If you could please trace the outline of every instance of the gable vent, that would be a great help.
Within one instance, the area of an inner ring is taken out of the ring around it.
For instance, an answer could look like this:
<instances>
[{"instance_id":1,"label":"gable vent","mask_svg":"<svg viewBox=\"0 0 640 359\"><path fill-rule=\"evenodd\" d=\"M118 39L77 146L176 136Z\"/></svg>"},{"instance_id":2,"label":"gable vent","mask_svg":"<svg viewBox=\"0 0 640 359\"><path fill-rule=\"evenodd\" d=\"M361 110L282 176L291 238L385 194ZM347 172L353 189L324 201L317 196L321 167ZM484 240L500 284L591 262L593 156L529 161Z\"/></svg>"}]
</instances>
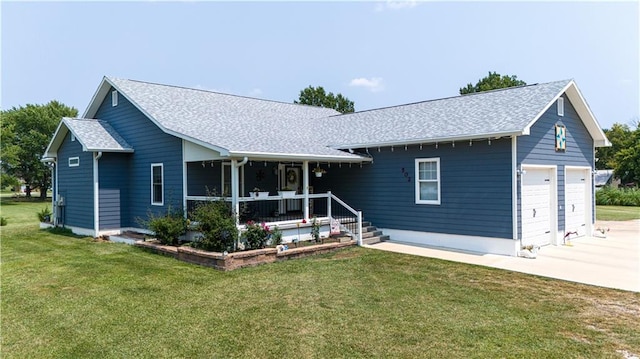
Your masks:
<instances>
[{"instance_id":1,"label":"gable vent","mask_svg":"<svg viewBox=\"0 0 640 359\"><path fill-rule=\"evenodd\" d=\"M112 107L114 107L118 105L118 92L115 90L111 92L112 98Z\"/></svg>"},{"instance_id":2,"label":"gable vent","mask_svg":"<svg viewBox=\"0 0 640 359\"><path fill-rule=\"evenodd\" d=\"M558 116L563 116L564 114L564 99L563 97L559 97L557 101L557 108Z\"/></svg>"}]
</instances>

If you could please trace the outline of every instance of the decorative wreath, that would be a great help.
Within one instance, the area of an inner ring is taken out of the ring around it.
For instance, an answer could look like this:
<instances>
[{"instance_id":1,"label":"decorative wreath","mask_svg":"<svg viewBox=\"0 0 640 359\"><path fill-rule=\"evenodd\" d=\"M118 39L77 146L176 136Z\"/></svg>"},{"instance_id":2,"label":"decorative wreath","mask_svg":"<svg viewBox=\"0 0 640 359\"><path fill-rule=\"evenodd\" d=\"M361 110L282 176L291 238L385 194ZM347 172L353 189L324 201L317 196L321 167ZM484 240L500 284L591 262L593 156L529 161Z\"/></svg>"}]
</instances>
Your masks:
<instances>
[{"instance_id":1,"label":"decorative wreath","mask_svg":"<svg viewBox=\"0 0 640 359\"><path fill-rule=\"evenodd\" d=\"M292 170L288 170L287 173L287 179L288 183L297 183L297 175L296 171Z\"/></svg>"}]
</instances>

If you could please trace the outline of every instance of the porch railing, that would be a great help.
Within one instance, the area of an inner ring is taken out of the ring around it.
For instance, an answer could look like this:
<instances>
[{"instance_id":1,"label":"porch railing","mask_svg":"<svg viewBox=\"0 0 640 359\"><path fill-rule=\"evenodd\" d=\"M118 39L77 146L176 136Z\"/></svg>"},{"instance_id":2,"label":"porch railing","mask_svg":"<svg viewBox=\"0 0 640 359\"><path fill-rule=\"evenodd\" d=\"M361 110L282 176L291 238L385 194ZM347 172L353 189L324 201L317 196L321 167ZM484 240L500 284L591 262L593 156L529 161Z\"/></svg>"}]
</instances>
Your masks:
<instances>
[{"instance_id":1,"label":"porch railing","mask_svg":"<svg viewBox=\"0 0 640 359\"><path fill-rule=\"evenodd\" d=\"M238 198L240 208L239 217L240 224L245 224L249 221L258 222L264 222L270 225L282 222L301 221L304 217L304 195L295 195L291 197L284 197L277 195L257 199L250 197L242 197ZM309 194L309 217L330 218L339 222L340 229L357 240L360 246L362 242L362 212L351 207L331 192L325 193ZM231 197L187 196L187 213L192 212L199 202L219 200L223 200L231 205Z\"/></svg>"}]
</instances>

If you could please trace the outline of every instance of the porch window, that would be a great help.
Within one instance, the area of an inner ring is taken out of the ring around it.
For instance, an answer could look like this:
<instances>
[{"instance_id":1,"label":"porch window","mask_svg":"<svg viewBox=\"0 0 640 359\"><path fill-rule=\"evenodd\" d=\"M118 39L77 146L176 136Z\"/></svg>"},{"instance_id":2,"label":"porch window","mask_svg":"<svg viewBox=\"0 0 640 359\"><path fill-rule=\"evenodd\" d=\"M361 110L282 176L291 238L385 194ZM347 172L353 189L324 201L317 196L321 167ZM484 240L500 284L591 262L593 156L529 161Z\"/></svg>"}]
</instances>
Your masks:
<instances>
[{"instance_id":1,"label":"porch window","mask_svg":"<svg viewBox=\"0 0 640 359\"><path fill-rule=\"evenodd\" d=\"M151 205L163 205L163 164L151 164Z\"/></svg>"},{"instance_id":2,"label":"porch window","mask_svg":"<svg viewBox=\"0 0 640 359\"><path fill-rule=\"evenodd\" d=\"M440 205L440 158L426 158L424 159L415 159L415 200L416 204L431 204Z\"/></svg>"}]
</instances>

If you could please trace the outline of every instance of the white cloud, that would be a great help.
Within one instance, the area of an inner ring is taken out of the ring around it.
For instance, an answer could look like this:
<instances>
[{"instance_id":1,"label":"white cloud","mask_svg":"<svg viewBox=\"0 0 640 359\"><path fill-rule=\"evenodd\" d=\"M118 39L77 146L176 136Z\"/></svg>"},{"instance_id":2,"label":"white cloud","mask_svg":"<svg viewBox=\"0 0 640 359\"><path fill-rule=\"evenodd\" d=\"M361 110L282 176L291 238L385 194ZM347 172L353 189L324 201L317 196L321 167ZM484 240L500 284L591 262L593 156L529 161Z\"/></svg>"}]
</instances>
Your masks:
<instances>
[{"instance_id":1,"label":"white cloud","mask_svg":"<svg viewBox=\"0 0 640 359\"><path fill-rule=\"evenodd\" d=\"M399 10L412 8L418 5L418 0L388 0L383 2L378 2L375 7L375 11L380 12L386 10Z\"/></svg>"},{"instance_id":2,"label":"white cloud","mask_svg":"<svg viewBox=\"0 0 640 359\"><path fill-rule=\"evenodd\" d=\"M363 87L368 89L372 92L379 92L384 90L383 79L379 77L374 77L370 78L355 78L350 81L349 86L359 87Z\"/></svg>"},{"instance_id":3,"label":"white cloud","mask_svg":"<svg viewBox=\"0 0 640 359\"><path fill-rule=\"evenodd\" d=\"M263 91L261 89L257 88L253 88L253 89L249 91L249 96L253 97L257 97L262 95Z\"/></svg>"}]
</instances>

